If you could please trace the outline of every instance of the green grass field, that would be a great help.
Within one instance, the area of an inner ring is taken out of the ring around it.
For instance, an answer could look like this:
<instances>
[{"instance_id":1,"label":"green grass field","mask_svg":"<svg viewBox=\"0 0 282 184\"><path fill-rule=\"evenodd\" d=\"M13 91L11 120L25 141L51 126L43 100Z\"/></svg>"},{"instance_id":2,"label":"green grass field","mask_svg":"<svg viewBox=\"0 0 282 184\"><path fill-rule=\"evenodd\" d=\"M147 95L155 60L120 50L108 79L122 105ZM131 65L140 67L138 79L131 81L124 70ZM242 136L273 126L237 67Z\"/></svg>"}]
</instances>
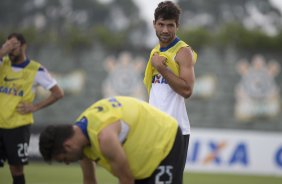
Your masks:
<instances>
[{"instance_id":1,"label":"green grass field","mask_svg":"<svg viewBox=\"0 0 282 184\"><path fill-rule=\"evenodd\" d=\"M39 163L33 162L25 168L26 178L27 184L77 184L82 183L82 174L79 165L77 164L66 165L62 164L54 164L50 165L43 163ZM191 173L186 173L184 177L184 184L282 184L282 177L264 176L233 175L227 174L213 174ZM116 179L102 168L98 168L97 173L98 183L103 184L116 184L118 183ZM7 165L3 168L0 168L0 184L11 184L12 182L9 171Z\"/></svg>"}]
</instances>

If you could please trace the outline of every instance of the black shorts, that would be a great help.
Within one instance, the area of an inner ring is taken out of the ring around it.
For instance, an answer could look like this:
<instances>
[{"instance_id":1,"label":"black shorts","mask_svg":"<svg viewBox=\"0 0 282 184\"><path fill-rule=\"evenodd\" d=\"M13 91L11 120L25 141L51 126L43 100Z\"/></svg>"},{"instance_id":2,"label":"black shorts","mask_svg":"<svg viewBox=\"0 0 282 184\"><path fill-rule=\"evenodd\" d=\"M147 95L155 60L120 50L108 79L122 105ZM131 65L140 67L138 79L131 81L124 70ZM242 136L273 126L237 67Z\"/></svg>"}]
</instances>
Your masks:
<instances>
[{"instance_id":1,"label":"black shorts","mask_svg":"<svg viewBox=\"0 0 282 184\"><path fill-rule=\"evenodd\" d=\"M183 154L184 158L183 169L184 171L185 167L187 159L188 150L189 144L190 134L186 134L188 135L183 135L184 143L184 156Z\"/></svg>"},{"instance_id":2,"label":"black shorts","mask_svg":"<svg viewBox=\"0 0 282 184\"><path fill-rule=\"evenodd\" d=\"M166 158L162 161L158 167L154 172L149 178L139 180L135 180L135 184L153 184L157 183L176 184L182 184L184 168L183 167L183 163L184 163L186 159L186 155L184 152L185 148L185 144L183 138L184 138L180 129L179 127L178 129L175 141L172 149Z\"/></svg>"},{"instance_id":3,"label":"black shorts","mask_svg":"<svg viewBox=\"0 0 282 184\"><path fill-rule=\"evenodd\" d=\"M10 129L6 129L0 128L0 166L4 166L4 161L7 160L10 166L11 165L24 165L28 163L28 149L30 137L30 125L26 125L16 128Z\"/></svg>"}]
</instances>

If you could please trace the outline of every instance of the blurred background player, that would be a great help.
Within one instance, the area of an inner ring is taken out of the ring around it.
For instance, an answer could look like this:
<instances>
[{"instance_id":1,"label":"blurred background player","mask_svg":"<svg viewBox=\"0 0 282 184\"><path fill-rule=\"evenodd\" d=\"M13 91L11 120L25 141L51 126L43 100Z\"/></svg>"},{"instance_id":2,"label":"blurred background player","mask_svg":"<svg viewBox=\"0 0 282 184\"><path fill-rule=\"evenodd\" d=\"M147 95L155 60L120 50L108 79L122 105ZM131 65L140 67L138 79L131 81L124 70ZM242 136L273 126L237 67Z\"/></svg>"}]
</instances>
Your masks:
<instances>
[{"instance_id":1,"label":"blurred background player","mask_svg":"<svg viewBox=\"0 0 282 184\"><path fill-rule=\"evenodd\" d=\"M37 62L28 58L26 54L26 50L27 46L26 41L23 35L19 33L10 34L0 50L0 166L4 166L4 161L7 160L9 165L14 184L25 184L24 167L28 162L28 148L30 136L30 125L34 122L32 113L37 111L52 104L64 96L62 89L57 84L56 80L52 78L46 69ZM35 85L40 85L51 92L47 98L35 103L33 101L35 96L34 89Z\"/></svg>"},{"instance_id":2,"label":"blurred background player","mask_svg":"<svg viewBox=\"0 0 282 184\"><path fill-rule=\"evenodd\" d=\"M177 119L178 124L181 128L184 137L185 145L184 155L185 159L183 166L184 170L189 143L190 131L190 124L185 104L185 99L189 98L192 94L194 84L195 80L194 67L197 57L196 53L191 48L191 47L177 37L176 33L179 26L179 18L181 11L177 5L170 1L165 1L158 4L158 6L155 10L153 23L156 34L159 40L159 44L155 46L151 52L149 60L145 72L144 83L147 89L149 96L149 103L162 111L167 113Z\"/></svg>"},{"instance_id":3,"label":"blurred background player","mask_svg":"<svg viewBox=\"0 0 282 184\"><path fill-rule=\"evenodd\" d=\"M119 179L119 184L132 184L136 183L141 184L169 183L178 184L182 183L182 168L183 158L181 154L184 148L182 135L175 119L168 115L153 107L147 103L130 97L116 97L112 98L103 99L95 103L82 113L74 125L69 124L63 125L50 125L40 134L39 149L45 161L50 162L54 160L68 164L75 161L81 160L81 165L83 173L84 183L97 183L95 175L95 168L93 162L98 164L110 172Z\"/></svg>"}]
</instances>

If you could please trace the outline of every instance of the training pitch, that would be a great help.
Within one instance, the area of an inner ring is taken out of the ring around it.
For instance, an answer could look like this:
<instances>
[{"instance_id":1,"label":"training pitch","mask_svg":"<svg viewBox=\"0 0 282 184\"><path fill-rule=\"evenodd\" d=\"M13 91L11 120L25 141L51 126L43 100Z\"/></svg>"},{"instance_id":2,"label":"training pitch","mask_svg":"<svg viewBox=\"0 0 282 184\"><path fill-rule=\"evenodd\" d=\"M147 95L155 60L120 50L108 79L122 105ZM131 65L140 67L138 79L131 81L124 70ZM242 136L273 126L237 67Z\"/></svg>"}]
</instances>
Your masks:
<instances>
[{"instance_id":1,"label":"training pitch","mask_svg":"<svg viewBox=\"0 0 282 184\"><path fill-rule=\"evenodd\" d=\"M26 178L26 183L31 184L75 184L82 183L82 175L79 164L63 165L65 164L54 164L56 163L50 165L45 163L39 162L32 162L25 168ZM184 184L281 184L282 177L268 176L256 176L242 175L220 174L214 174L192 173L186 172L184 178ZM97 171L97 177L98 183L103 184L116 184L118 183L116 179L102 168L98 167L96 173ZM0 184L7 184L12 183L10 175L8 168L6 163L5 168L0 168Z\"/></svg>"}]
</instances>

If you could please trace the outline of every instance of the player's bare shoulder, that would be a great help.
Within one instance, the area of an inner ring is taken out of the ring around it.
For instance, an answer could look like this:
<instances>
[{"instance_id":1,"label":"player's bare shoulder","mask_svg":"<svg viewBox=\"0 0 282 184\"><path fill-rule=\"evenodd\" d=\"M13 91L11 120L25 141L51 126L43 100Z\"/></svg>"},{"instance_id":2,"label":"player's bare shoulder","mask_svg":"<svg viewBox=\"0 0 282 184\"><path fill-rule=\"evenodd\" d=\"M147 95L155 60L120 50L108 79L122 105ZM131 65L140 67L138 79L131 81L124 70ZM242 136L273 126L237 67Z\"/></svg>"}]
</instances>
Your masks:
<instances>
[{"instance_id":1,"label":"player's bare shoulder","mask_svg":"<svg viewBox=\"0 0 282 184\"><path fill-rule=\"evenodd\" d=\"M192 51L191 47L183 47L180 49L179 50L176 55L175 60L179 65L193 65L193 49Z\"/></svg>"}]
</instances>

